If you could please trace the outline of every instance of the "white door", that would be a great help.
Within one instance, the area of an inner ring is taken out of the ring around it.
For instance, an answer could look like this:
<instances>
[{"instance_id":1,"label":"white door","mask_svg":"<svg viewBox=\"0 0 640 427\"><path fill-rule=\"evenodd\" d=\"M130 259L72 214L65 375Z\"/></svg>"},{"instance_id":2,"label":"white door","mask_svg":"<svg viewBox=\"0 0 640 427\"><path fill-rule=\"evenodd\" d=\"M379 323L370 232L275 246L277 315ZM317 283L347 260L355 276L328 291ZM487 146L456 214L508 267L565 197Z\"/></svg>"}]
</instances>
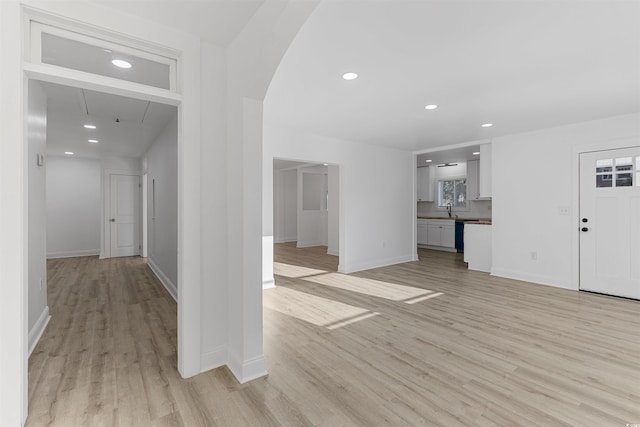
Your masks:
<instances>
[{"instance_id":1,"label":"white door","mask_svg":"<svg viewBox=\"0 0 640 427\"><path fill-rule=\"evenodd\" d=\"M111 174L110 179L110 256L115 257L139 255L140 189L140 177L137 175L131 175Z\"/></svg>"},{"instance_id":2,"label":"white door","mask_svg":"<svg viewBox=\"0 0 640 427\"><path fill-rule=\"evenodd\" d=\"M580 157L580 289L613 295L640 299L640 147L584 153Z\"/></svg>"}]
</instances>

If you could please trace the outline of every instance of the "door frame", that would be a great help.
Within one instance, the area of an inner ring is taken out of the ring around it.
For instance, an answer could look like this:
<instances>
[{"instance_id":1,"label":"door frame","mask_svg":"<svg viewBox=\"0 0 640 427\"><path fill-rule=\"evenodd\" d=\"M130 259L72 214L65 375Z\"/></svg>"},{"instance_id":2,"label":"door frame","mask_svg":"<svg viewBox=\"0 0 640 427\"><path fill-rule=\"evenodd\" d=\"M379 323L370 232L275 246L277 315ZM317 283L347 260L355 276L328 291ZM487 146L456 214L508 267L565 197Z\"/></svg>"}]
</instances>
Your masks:
<instances>
[{"instance_id":1,"label":"door frame","mask_svg":"<svg viewBox=\"0 0 640 427\"><path fill-rule=\"evenodd\" d=\"M572 190L571 209L571 221L572 226L571 231L572 250L571 275L571 289L580 291L580 186L580 154L601 151L623 149L638 146L638 140L637 135L630 135L598 142L581 145L573 147L572 151L571 172L572 181L571 186Z\"/></svg>"},{"instance_id":2,"label":"door frame","mask_svg":"<svg viewBox=\"0 0 640 427\"><path fill-rule=\"evenodd\" d=\"M2 161L3 169L0 174L0 197L14 202L1 215L4 225L0 226L0 232L6 244L2 249L2 277L16 286L9 286L0 307L0 329L3 339L3 365L0 369L0 419L10 424L23 423L28 415L28 306L26 272L28 268L27 248L28 222L23 219L28 215L27 164L27 132L28 80L33 79L173 105L178 107L178 316L177 368L183 378L201 373L201 286L200 173L201 169L200 40L195 36L174 31L158 25L132 18L122 19L122 15L104 8L53 2L39 4L38 9L13 0L0 5L0 39L4 47L1 88L2 95L15 101L3 106L2 125L3 146L8 161ZM32 20L73 28L82 33L103 34L128 45L149 48L156 46L172 52L179 60L178 93L48 65L31 63L24 49L30 36L29 25Z\"/></svg>"},{"instance_id":3,"label":"door frame","mask_svg":"<svg viewBox=\"0 0 640 427\"><path fill-rule=\"evenodd\" d=\"M105 169L102 175L101 196L102 201L101 218L101 246L102 246L100 259L112 258L111 249L110 217L111 211L111 175L129 175L138 177L141 185L142 183L142 173L138 170L112 169ZM143 226L142 217L138 219L140 225L139 234L139 242L142 247L142 230ZM140 191L138 203L139 207L140 216L142 216L142 191ZM142 251L141 249L138 254L141 255Z\"/></svg>"}]
</instances>

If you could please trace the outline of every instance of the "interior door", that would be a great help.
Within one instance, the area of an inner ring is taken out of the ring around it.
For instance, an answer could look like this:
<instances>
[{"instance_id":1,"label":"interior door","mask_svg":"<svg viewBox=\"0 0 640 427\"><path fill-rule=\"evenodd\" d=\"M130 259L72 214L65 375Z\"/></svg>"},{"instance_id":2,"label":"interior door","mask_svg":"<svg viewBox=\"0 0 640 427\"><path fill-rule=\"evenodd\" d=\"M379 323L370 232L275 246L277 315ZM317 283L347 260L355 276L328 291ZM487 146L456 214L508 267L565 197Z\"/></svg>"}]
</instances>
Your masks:
<instances>
[{"instance_id":1,"label":"interior door","mask_svg":"<svg viewBox=\"0 0 640 427\"><path fill-rule=\"evenodd\" d=\"M110 178L110 256L115 257L139 255L140 195L140 177L136 175L112 174Z\"/></svg>"},{"instance_id":2,"label":"interior door","mask_svg":"<svg viewBox=\"0 0 640 427\"><path fill-rule=\"evenodd\" d=\"M640 146L632 148L583 153L580 156L580 289L613 295L640 299Z\"/></svg>"}]
</instances>

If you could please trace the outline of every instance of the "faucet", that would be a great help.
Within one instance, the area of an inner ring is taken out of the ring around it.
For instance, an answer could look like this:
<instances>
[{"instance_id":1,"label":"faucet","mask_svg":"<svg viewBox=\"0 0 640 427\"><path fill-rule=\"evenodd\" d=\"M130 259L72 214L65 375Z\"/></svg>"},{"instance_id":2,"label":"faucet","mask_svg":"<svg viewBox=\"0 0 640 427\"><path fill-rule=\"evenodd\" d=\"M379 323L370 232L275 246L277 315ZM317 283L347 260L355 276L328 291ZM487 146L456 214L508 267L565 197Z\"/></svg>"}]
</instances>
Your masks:
<instances>
[{"instance_id":1,"label":"faucet","mask_svg":"<svg viewBox=\"0 0 640 427\"><path fill-rule=\"evenodd\" d=\"M447 203L446 205L446 209L449 217L450 219L452 216L452 205L451 203Z\"/></svg>"}]
</instances>

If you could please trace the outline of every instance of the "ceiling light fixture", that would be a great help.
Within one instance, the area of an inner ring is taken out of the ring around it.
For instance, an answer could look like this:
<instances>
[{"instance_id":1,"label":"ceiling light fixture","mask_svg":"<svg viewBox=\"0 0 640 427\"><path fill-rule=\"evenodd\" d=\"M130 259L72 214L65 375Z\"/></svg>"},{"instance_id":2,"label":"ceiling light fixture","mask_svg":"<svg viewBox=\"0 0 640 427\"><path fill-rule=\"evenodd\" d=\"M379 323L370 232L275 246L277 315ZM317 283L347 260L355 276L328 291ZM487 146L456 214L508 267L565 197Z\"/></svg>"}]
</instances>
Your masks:
<instances>
[{"instance_id":1,"label":"ceiling light fixture","mask_svg":"<svg viewBox=\"0 0 640 427\"><path fill-rule=\"evenodd\" d=\"M427 105L426 104L425 109L429 110L433 110L437 108L438 108L438 106L434 104L429 104L431 105Z\"/></svg>"},{"instance_id":2,"label":"ceiling light fixture","mask_svg":"<svg viewBox=\"0 0 640 427\"><path fill-rule=\"evenodd\" d=\"M347 72L342 75L342 78L345 80L353 80L358 78L358 74L354 72Z\"/></svg>"},{"instance_id":3,"label":"ceiling light fixture","mask_svg":"<svg viewBox=\"0 0 640 427\"><path fill-rule=\"evenodd\" d=\"M427 163L429 163L433 161L432 159L428 159L424 161Z\"/></svg>"},{"instance_id":4,"label":"ceiling light fixture","mask_svg":"<svg viewBox=\"0 0 640 427\"><path fill-rule=\"evenodd\" d=\"M480 155L480 152L474 152L471 154L476 155Z\"/></svg>"},{"instance_id":5,"label":"ceiling light fixture","mask_svg":"<svg viewBox=\"0 0 640 427\"><path fill-rule=\"evenodd\" d=\"M86 124L82 127L89 129L96 129L96 126L94 125L88 124Z\"/></svg>"},{"instance_id":6,"label":"ceiling light fixture","mask_svg":"<svg viewBox=\"0 0 640 427\"><path fill-rule=\"evenodd\" d=\"M113 65L114 65L120 68L127 69L132 67L131 63L128 62L124 60L119 59L115 59L111 61Z\"/></svg>"},{"instance_id":7,"label":"ceiling light fixture","mask_svg":"<svg viewBox=\"0 0 640 427\"><path fill-rule=\"evenodd\" d=\"M95 139L89 139L88 142L91 143L95 143L93 144L99 143L99 141Z\"/></svg>"},{"instance_id":8,"label":"ceiling light fixture","mask_svg":"<svg viewBox=\"0 0 640 427\"><path fill-rule=\"evenodd\" d=\"M326 163L324 163L323 166L330 166Z\"/></svg>"},{"instance_id":9,"label":"ceiling light fixture","mask_svg":"<svg viewBox=\"0 0 640 427\"><path fill-rule=\"evenodd\" d=\"M485 123L480 126L484 128L492 127L494 125L491 123Z\"/></svg>"},{"instance_id":10,"label":"ceiling light fixture","mask_svg":"<svg viewBox=\"0 0 640 427\"><path fill-rule=\"evenodd\" d=\"M70 151L65 151L64 154L67 155L74 155L74 153Z\"/></svg>"}]
</instances>

